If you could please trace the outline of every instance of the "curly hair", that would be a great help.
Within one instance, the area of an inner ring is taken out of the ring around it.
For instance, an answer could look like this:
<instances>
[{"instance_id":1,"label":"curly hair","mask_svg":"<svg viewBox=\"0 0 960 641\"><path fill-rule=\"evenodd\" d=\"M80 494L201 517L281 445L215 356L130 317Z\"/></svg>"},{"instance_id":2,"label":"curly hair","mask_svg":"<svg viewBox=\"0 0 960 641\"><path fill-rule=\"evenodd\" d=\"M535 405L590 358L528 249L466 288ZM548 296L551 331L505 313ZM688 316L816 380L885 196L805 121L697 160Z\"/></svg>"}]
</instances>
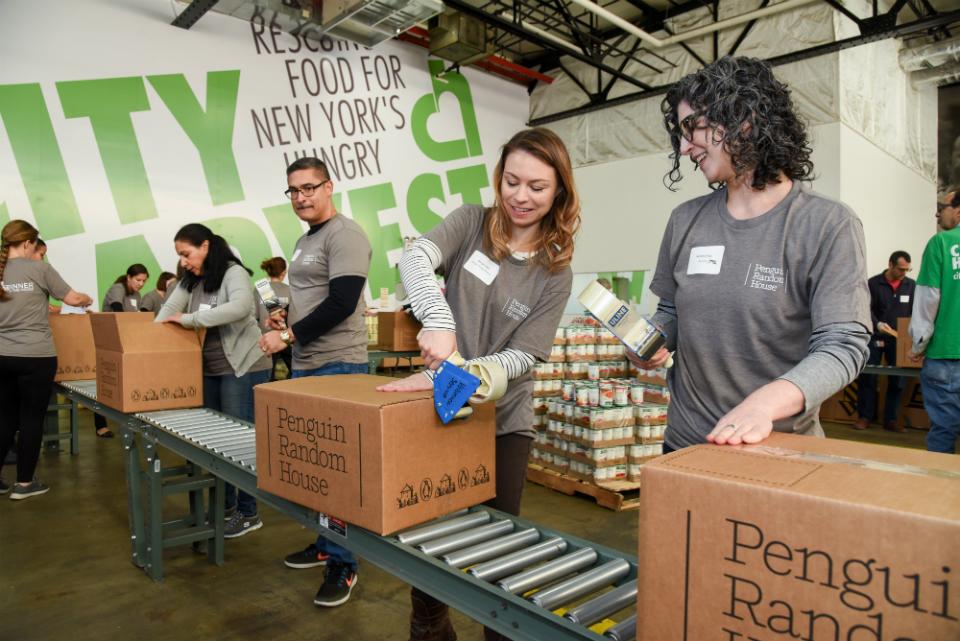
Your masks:
<instances>
[{"instance_id":1,"label":"curly hair","mask_svg":"<svg viewBox=\"0 0 960 641\"><path fill-rule=\"evenodd\" d=\"M521 150L529 153L554 169L558 183L556 194L549 213L541 220L537 254L534 260L549 271L554 272L569 265L572 259L575 237L580 225L580 203L574 180L572 166L565 144L555 133L545 128L533 128L519 131L504 145L493 175L495 202L489 211L484 228L484 246L498 261L509 255L510 221L501 194L501 184L507 157L514 151Z\"/></svg>"},{"instance_id":2,"label":"curly hair","mask_svg":"<svg viewBox=\"0 0 960 641\"><path fill-rule=\"evenodd\" d=\"M811 180L813 175L812 152L805 124L797 114L788 87L776 79L768 63L754 58L725 56L698 71L683 78L670 88L661 106L665 127L670 136L672 168L664 177L664 183L672 192L683 176L679 169L681 132L677 116L677 106L685 100L695 112L705 118L713 133L713 139L723 144L723 150L729 155L737 177L752 171L751 185L755 190L780 182L780 173L793 180Z\"/></svg>"}]
</instances>

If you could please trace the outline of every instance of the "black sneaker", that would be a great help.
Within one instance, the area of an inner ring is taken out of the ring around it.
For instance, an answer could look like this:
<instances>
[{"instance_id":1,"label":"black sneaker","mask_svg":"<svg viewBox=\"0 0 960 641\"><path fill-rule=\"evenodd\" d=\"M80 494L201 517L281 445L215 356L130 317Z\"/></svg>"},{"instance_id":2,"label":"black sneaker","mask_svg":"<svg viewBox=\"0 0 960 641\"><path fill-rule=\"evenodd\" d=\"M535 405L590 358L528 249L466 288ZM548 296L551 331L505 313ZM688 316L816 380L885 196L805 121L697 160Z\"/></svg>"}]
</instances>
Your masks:
<instances>
[{"instance_id":1,"label":"black sneaker","mask_svg":"<svg viewBox=\"0 0 960 641\"><path fill-rule=\"evenodd\" d=\"M228 522L224 525L224 538L237 538L262 527L263 524L258 515L247 516L237 511Z\"/></svg>"},{"instance_id":2,"label":"black sneaker","mask_svg":"<svg viewBox=\"0 0 960 641\"><path fill-rule=\"evenodd\" d=\"M224 513L224 520L227 521L231 520L234 515L238 509L237 504L233 505L225 508Z\"/></svg>"},{"instance_id":3,"label":"black sneaker","mask_svg":"<svg viewBox=\"0 0 960 641\"><path fill-rule=\"evenodd\" d=\"M306 569L326 565L330 555L319 551L313 543L303 550L289 555L285 558L284 562L287 567L298 569Z\"/></svg>"},{"instance_id":4,"label":"black sneaker","mask_svg":"<svg viewBox=\"0 0 960 641\"><path fill-rule=\"evenodd\" d=\"M341 605L349 600L352 590L358 582L358 574L347 565L331 563L327 566L325 580L316 594L314 600L314 604L321 607L335 607Z\"/></svg>"},{"instance_id":5,"label":"black sneaker","mask_svg":"<svg viewBox=\"0 0 960 641\"><path fill-rule=\"evenodd\" d=\"M50 488L43 483L38 479L34 478L28 485L14 484L10 496L10 500L20 500L46 493Z\"/></svg>"},{"instance_id":6,"label":"black sneaker","mask_svg":"<svg viewBox=\"0 0 960 641\"><path fill-rule=\"evenodd\" d=\"M5 482L1 477L0 479L0 495L6 494L10 492L11 488L11 486Z\"/></svg>"}]
</instances>

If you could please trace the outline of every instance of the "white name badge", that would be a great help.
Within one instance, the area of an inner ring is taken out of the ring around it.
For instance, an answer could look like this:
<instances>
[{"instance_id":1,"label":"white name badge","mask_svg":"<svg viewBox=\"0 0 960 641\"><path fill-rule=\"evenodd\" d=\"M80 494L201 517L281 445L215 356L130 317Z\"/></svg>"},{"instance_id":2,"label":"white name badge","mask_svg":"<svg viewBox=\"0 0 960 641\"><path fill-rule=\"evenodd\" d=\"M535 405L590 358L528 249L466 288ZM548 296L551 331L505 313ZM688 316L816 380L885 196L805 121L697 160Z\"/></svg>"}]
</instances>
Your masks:
<instances>
[{"instance_id":1,"label":"white name badge","mask_svg":"<svg viewBox=\"0 0 960 641\"><path fill-rule=\"evenodd\" d=\"M212 309L211 305L205 303L201 303L198 307L198 311L203 311L207 310Z\"/></svg>"},{"instance_id":2,"label":"white name badge","mask_svg":"<svg viewBox=\"0 0 960 641\"><path fill-rule=\"evenodd\" d=\"M715 275L720 273L723 255L725 250L725 246L703 246L692 248L690 253L687 272L688 275L699 274L706 274Z\"/></svg>"},{"instance_id":3,"label":"white name badge","mask_svg":"<svg viewBox=\"0 0 960 641\"><path fill-rule=\"evenodd\" d=\"M135 309L137 308L137 301L135 298L132 298L128 299L131 306L132 307Z\"/></svg>"},{"instance_id":4,"label":"white name badge","mask_svg":"<svg viewBox=\"0 0 960 641\"><path fill-rule=\"evenodd\" d=\"M484 254L480 251L476 250L469 259L464 266L467 271L475 276L485 284L489 286L493 282L497 275L499 270L499 265L491 260Z\"/></svg>"},{"instance_id":5,"label":"white name badge","mask_svg":"<svg viewBox=\"0 0 960 641\"><path fill-rule=\"evenodd\" d=\"M301 249L297 248L293 254L291 258L291 262L295 261L299 257L301 253Z\"/></svg>"},{"instance_id":6,"label":"white name badge","mask_svg":"<svg viewBox=\"0 0 960 641\"><path fill-rule=\"evenodd\" d=\"M908 295L901 295L900 298L900 303L909 303L910 301L910 296Z\"/></svg>"}]
</instances>

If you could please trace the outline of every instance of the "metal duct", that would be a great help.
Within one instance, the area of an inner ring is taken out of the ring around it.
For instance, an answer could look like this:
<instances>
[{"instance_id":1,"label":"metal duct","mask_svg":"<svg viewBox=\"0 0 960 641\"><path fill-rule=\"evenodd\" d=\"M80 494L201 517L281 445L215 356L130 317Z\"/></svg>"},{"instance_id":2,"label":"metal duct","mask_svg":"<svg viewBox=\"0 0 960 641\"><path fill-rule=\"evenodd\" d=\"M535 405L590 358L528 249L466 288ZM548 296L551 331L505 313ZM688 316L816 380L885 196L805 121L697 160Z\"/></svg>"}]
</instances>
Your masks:
<instances>
[{"instance_id":1,"label":"metal duct","mask_svg":"<svg viewBox=\"0 0 960 641\"><path fill-rule=\"evenodd\" d=\"M960 81L960 62L956 63L944 65L930 69L924 69L910 72L910 81L914 88L919 88L930 85L940 86Z\"/></svg>"},{"instance_id":2,"label":"metal duct","mask_svg":"<svg viewBox=\"0 0 960 641\"><path fill-rule=\"evenodd\" d=\"M960 36L917 47L902 49L899 54L899 64L904 71L912 71L937 67L945 64L960 62Z\"/></svg>"}]
</instances>

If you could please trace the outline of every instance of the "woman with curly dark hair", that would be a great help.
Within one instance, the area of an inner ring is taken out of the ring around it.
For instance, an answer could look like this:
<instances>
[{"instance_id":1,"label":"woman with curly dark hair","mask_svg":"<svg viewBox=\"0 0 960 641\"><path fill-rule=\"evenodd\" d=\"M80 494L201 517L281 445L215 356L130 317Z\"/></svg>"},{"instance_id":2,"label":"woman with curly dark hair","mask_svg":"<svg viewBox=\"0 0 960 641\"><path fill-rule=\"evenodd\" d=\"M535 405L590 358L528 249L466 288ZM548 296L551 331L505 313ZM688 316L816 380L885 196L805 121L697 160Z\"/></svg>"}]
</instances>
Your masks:
<instances>
[{"instance_id":1,"label":"woman with curly dark hair","mask_svg":"<svg viewBox=\"0 0 960 641\"><path fill-rule=\"evenodd\" d=\"M862 223L847 206L814 193L805 183L812 175L808 137L785 85L776 79L767 63L754 59L725 57L676 83L662 103L663 119L673 147L673 167L664 179L671 187L681 179L680 159L686 155L714 189L711 194L683 203L673 211L664 234L651 289L661 299L654 320L663 324L675 362L668 379L672 395L665 440L668 451L707 441L719 444L757 443L774 431L824 435L817 416L820 404L859 375L866 358L871 326ZM646 367L663 365L669 354L664 348L650 361L637 363Z\"/></svg>"}]
</instances>

